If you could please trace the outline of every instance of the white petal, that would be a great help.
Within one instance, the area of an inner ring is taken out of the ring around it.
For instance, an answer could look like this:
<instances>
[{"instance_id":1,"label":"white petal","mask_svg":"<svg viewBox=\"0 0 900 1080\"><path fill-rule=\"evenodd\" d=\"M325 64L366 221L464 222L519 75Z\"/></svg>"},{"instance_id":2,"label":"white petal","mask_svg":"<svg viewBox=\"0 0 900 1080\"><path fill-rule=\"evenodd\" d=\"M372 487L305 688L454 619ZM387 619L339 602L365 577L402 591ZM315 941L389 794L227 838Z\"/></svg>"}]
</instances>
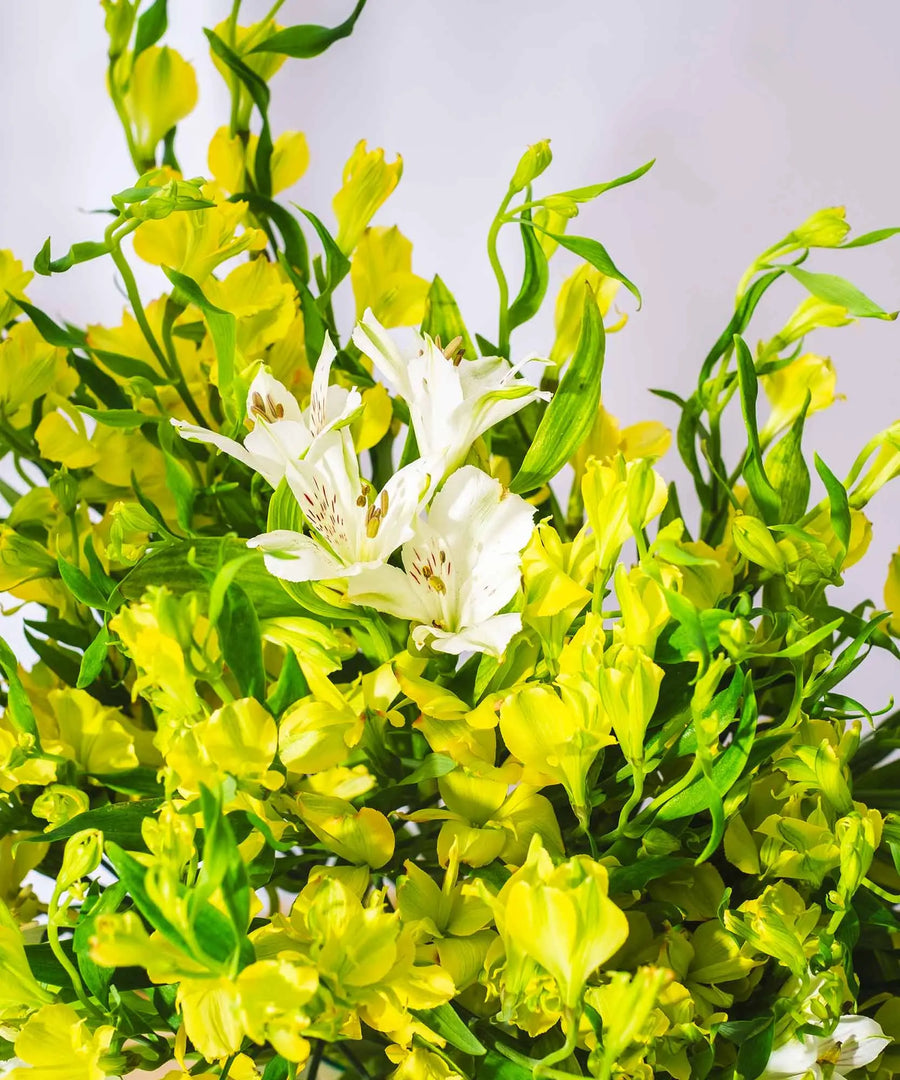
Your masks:
<instances>
[{"instance_id":1,"label":"white petal","mask_svg":"<svg viewBox=\"0 0 900 1080\"><path fill-rule=\"evenodd\" d=\"M327 416L327 401L331 367L337 352L329 334L326 334L321 351L314 370L311 388L311 397L308 411L309 415L309 425L311 432L315 435L320 433L326 424Z\"/></svg>"},{"instance_id":2,"label":"white petal","mask_svg":"<svg viewBox=\"0 0 900 1080\"><path fill-rule=\"evenodd\" d=\"M511 613L492 617L479 624L465 628L457 632L448 631L425 624L414 627L412 634L413 641L420 648L428 646L435 651L455 655L470 651L475 651L497 657L502 656L512 638L521 628L521 618L519 614Z\"/></svg>"},{"instance_id":3,"label":"white petal","mask_svg":"<svg viewBox=\"0 0 900 1080\"><path fill-rule=\"evenodd\" d=\"M283 419L297 421L301 420L301 412L298 402L286 387L262 366L253 379L248 389L248 412L251 420L256 420L252 410L254 396L258 394L263 401L282 406L283 412Z\"/></svg>"},{"instance_id":4,"label":"white petal","mask_svg":"<svg viewBox=\"0 0 900 1080\"><path fill-rule=\"evenodd\" d=\"M216 432L190 424L184 421L173 419L172 423L176 428L181 436L187 440L212 445L260 473L273 487L277 486L284 472L283 465L269 453L253 453L236 441Z\"/></svg>"},{"instance_id":5,"label":"white petal","mask_svg":"<svg viewBox=\"0 0 900 1080\"><path fill-rule=\"evenodd\" d=\"M816 1063L821 1040L811 1035L805 1035L802 1040L793 1037L787 1042L775 1049L770 1056L760 1080L788 1080L795 1077L801 1078L811 1069L820 1076L820 1072Z\"/></svg>"},{"instance_id":6,"label":"white petal","mask_svg":"<svg viewBox=\"0 0 900 1080\"><path fill-rule=\"evenodd\" d=\"M301 420L277 420L271 424L258 418L255 427L246 435L244 447L255 458L264 459L272 463L271 470L277 465L277 479L273 482L274 487L283 478L286 465L299 459L307 452L312 441L312 437L305 423Z\"/></svg>"},{"instance_id":7,"label":"white petal","mask_svg":"<svg viewBox=\"0 0 900 1080\"><path fill-rule=\"evenodd\" d=\"M247 541L247 547L258 548L263 551L266 569L275 576L293 582L332 580L344 576L346 572L342 564L321 545L310 537L288 530L278 530L259 535Z\"/></svg>"},{"instance_id":8,"label":"white petal","mask_svg":"<svg viewBox=\"0 0 900 1080\"><path fill-rule=\"evenodd\" d=\"M348 582L348 595L353 602L366 605L401 618L429 620L440 616L440 608L429 595L430 589L417 587L410 577L400 569L387 563L379 567L362 572Z\"/></svg>"},{"instance_id":9,"label":"white petal","mask_svg":"<svg viewBox=\"0 0 900 1080\"><path fill-rule=\"evenodd\" d=\"M482 552L501 555L520 552L531 537L535 508L516 495L505 492L500 482L474 466L465 466L453 472L433 501L429 514L429 522L454 550L457 560L469 548L479 559Z\"/></svg>"},{"instance_id":10,"label":"white petal","mask_svg":"<svg viewBox=\"0 0 900 1080\"><path fill-rule=\"evenodd\" d=\"M348 429L331 431L317 438L304 458L291 464L286 473L287 480L302 512L313 527L328 543L337 556L347 563L358 561L364 530L365 511L356 504L361 492L358 463Z\"/></svg>"},{"instance_id":11,"label":"white petal","mask_svg":"<svg viewBox=\"0 0 900 1080\"><path fill-rule=\"evenodd\" d=\"M404 399L410 390L406 360L385 329L374 316L371 309L367 309L352 335L352 339L357 346L373 363L381 375L391 382Z\"/></svg>"},{"instance_id":12,"label":"white petal","mask_svg":"<svg viewBox=\"0 0 900 1080\"><path fill-rule=\"evenodd\" d=\"M382 518L375 542L371 546L381 552L384 560L414 535L413 520L429 491L430 481L427 464L420 460L403 467L389 479L383 490L387 500L387 514Z\"/></svg>"},{"instance_id":13,"label":"white petal","mask_svg":"<svg viewBox=\"0 0 900 1080\"><path fill-rule=\"evenodd\" d=\"M841 1044L837 1064L841 1068L856 1068L866 1065L875 1060L891 1042L876 1021L868 1017L860 1015L848 1015L841 1018L829 1042Z\"/></svg>"}]
</instances>

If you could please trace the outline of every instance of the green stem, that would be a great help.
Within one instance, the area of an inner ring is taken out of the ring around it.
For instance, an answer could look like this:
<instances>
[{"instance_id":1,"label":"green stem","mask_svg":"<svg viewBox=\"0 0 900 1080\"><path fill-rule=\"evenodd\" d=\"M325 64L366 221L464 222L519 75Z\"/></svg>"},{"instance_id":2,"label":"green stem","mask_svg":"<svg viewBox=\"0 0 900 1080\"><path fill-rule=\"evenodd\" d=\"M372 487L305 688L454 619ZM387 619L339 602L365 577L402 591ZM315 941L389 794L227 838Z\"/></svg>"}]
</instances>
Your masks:
<instances>
[{"instance_id":1,"label":"green stem","mask_svg":"<svg viewBox=\"0 0 900 1080\"><path fill-rule=\"evenodd\" d=\"M125 235L137 228L140 223L139 221L128 222L118 235L114 235L114 229L119 222L114 222L106 231L105 238L109 246L112 259L123 280L128 298L134 312L135 318L147 342L166 374L172 377L165 354L156 339L147 319L134 276L121 249L120 242Z\"/></svg>"},{"instance_id":2,"label":"green stem","mask_svg":"<svg viewBox=\"0 0 900 1080\"><path fill-rule=\"evenodd\" d=\"M499 298L499 308L498 353L502 356L508 358L509 354L509 328L508 323L509 287L497 250L497 240L500 229L504 223L504 213L513 195L511 188L503 200L488 233L487 244L487 250L490 263L498 284Z\"/></svg>"},{"instance_id":3,"label":"green stem","mask_svg":"<svg viewBox=\"0 0 900 1080\"><path fill-rule=\"evenodd\" d=\"M101 1015L87 995L79 973L66 954L59 940L58 917L60 913L59 904L60 893L57 888L53 894L49 905L47 927L47 938L52 952L71 980L73 988L80 1001L93 1016Z\"/></svg>"},{"instance_id":4,"label":"green stem","mask_svg":"<svg viewBox=\"0 0 900 1080\"><path fill-rule=\"evenodd\" d=\"M117 81L115 73L116 61L111 59L108 70L108 78L109 94L123 129L129 154L138 173L142 175L145 170L145 164L141 158L132 134L131 125ZM151 165L155 165L155 160Z\"/></svg>"},{"instance_id":5,"label":"green stem","mask_svg":"<svg viewBox=\"0 0 900 1080\"><path fill-rule=\"evenodd\" d=\"M232 138L237 134L238 120L238 107L241 84L236 73L229 69L229 86L231 98L230 121L229 130ZM234 53L236 52L237 38L237 23L241 0L234 0L228 23L227 43Z\"/></svg>"},{"instance_id":6,"label":"green stem","mask_svg":"<svg viewBox=\"0 0 900 1080\"><path fill-rule=\"evenodd\" d=\"M633 776L633 791L624 805L620 813L617 830L620 832L624 831L631 813L640 802L643 794L644 777L643 762L638 761L632 764Z\"/></svg>"},{"instance_id":7,"label":"green stem","mask_svg":"<svg viewBox=\"0 0 900 1080\"><path fill-rule=\"evenodd\" d=\"M182 371L173 339L172 330L174 322L185 308L170 299L167 304L162 325L162 337L173 379L174 384L181 398L191 415L198 424L205 427L207 422L206 418L200 410L188 386Z\"/></svg>"}]
</instances>

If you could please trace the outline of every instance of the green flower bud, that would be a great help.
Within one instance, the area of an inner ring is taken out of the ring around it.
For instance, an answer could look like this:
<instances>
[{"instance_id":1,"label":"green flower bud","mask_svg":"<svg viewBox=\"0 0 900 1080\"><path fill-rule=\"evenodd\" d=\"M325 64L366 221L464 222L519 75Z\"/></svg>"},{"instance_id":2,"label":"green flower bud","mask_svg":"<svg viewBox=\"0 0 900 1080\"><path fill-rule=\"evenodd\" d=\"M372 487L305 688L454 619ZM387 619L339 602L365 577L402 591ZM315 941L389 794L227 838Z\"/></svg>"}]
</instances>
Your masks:
<instances>
[{"instance_id":1,"label":"green flower bud","mask_svg":"<svg viewBox=\"0 0 900 1080\"><path fill-rule=\"evenodd\" d=\"M100 863L103 846L103 832L95 829L87 829L75 834L68 839L65 846L61 868L57 876L56 891L57 895L65 891L81 879L96 870Z\"/></svg>"},{"instance_id":2,"label":"green flower bud","mask_svg":"<svg viewBox=\"0 0 900 1080\"><path fill-rule=\"evenodd\" d=\"M108 55L110 59L116 59L128 48L137 12L138 4L132 0L101 0L102 6L105 12L105 28L109 38L109 44Z\"/></svg>"},{"instance_id":3,"label":"green flower bud","mask_svg":"<svg viewBox=\"0 0 900 1080\"><path fill-rule=\"evenodd\" d=\"M746 514L738 514L732 524L732 533L735 545L743 556L751 562L776 575L783 574L785 569L784 559L772 534L763 522L757 518Z\"/></svg>"},{"instance_id":4,"label":"green flower bud","mask_svg":"<svg viewBox=\"0 0 900 1080\"><path fill-rule=\"evenodd\" d=\"M61 466L49 479L49 488L59 503L62 513L68 516L74 512L78 504L78 483L65 466Z\"/></svg>"},{"instance_id":5,"label":"green flower bud","mask_svg":"<svg viewBox=\"0 0 900 1080\"><path fill-rule=\"evenodd\" d=\"M577 201L565 195L553 195L545 197L542 201L542 205L546 210L566 218L573 218L579 213Z\"/></svg>"},{"instance_id":6,"label":"green flower bud","mask_svg":"<svg viewBox=\"0 0 900 1080\"><path fill-rule=\"evenodd\" d=\"M836 823L834 831L840 847L840 872L839 893L845 901L849 901L860 886L868 873L881 838L882 828L882 819L876 810L869 810L864 818L856 810L842 818Z\"/></svg>"},{"instance_id":7,"label":"green flower bud","mask_svg":"<svg viewBox=\"0 0 900 1080\"><path fill-rule=\"evenodd\" d=\"M530 146L522 156L516 168L509 187L514 192L524 189L546 170L552 159L552 153L550 149L549 140L543 140Z\"/></svg>"},{"instance_id":8,"label":"green flower bud","mask_svg":"<svg viewBox=\"0 0 900 1080\"><path fill-rule=\"evenodd\" d=\"M850 225L845 221L845 207L833 207L820 210L812 215L791 234L801 247L835 247L841 242L850 230Z\"/></svg>"}]
</instances>

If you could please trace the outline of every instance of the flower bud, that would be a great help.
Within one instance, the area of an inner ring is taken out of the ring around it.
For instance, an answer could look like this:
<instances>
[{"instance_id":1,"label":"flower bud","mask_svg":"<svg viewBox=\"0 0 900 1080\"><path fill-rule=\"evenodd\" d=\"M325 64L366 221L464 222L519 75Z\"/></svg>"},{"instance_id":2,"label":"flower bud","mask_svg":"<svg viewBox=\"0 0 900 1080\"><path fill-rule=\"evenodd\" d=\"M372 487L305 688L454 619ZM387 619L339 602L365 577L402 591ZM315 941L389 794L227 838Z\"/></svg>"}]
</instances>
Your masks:
<instances>
[{"instance_id":1,"label":"flower bud","mask_svg":"<svg viewBox=\"0 0 900 1080\"><path fill-rule=\"evenodd\" d=\"M169 47L153 46L140 53L134 63L124 96L124 106L132 124L136 149L142 160L151 166L155 160L156 146L169 130L192 111L197 101L198 92L196 75L192 66L178 53Z\"/></svg>"},{"instance_id":2,"label":"flower bud","mask_svg":"<svg viewBox=\"0 0 900 1080\"><path fill-rule=\"evenodd\" d=\"M772 534L763 522L757 518L746 514L737 514L732 523L732 534L736 547L746 559L775 575L783 574L785 569L784 559Z\"/></svg>"},{"instance_id":3,"label":"flower bud","mask_svg":"<svg viewBox=\"0 0 900 1080\"><path fill-rule=\"evenodd\" d=\"M868 873L881 838L882 822L880 815L876 810L869 810L864 818L858 811L851 812L836 823L834 831L840 847L840 871L839 892L846 901L850 900Z\"/></svg>"},{"instance_id":4,"label":"flower bud","mask_svg":"<svg viewBox=\"0 0 900 1080\"><path fill-rule=\"evenodd\" d=\"M801 247L835 247L841 242L850 230L850 225L845 221L845 207L832 207L820 210L813 214L801 225L793 231L792 236Z\"/></svg>"},{"instance_id":5,"label":"flower bud","mask_svg":"<svg viewBox=\"0 0 900 1080\"><path fill-rule=\"evenodd\" d=\"M67 516L73 513L78 504L78 483L65 466L61 466L49 479L48 483L51 491L57 500L63 514Z\"/></svg>"},{"instance_id":6,"label":"flower bud","mask_svg":"<svg viewBox=\"0 0 900 1080\"><path fill-rule=\"evenodd\" d=\"M891 426L870 442L857 460L851 475L858 475L861 460L863 463L875 447L879 448L867 470L849 494L850 507L860 509L888 482L900 474L900 421L895 421Z\"/></svg>"},{"instance_id":7,"label":"flower bud","mask_svg":"<svg viewBox=\"0 0 900 1080\"><path fill-rule=\"evenodd\" d=\"M104 25L109 39L108 55L110 59L116 59L128 48L137 12L138 4L132 0L101 0L105 15Z\"/></svg>"},{"instance_id":8,"label":"flower bud","mask_svg":"<svg viewBox=\"0 0 900 1080\"><path fill-rule=\"evenodd\" d=\"M522 190L546 170L552 159L552 153L550 149L549 140L542 140L530 146L521 157L513 175L510 185L511 191L516 192Z\"/></svg>"},{"instance_id":9,"label":"flower bud","mask_svg":"<svg viewBox=\"0 0 900 1080\"><path fill-rule=\"evenodd\" d=\"M61 867L57 876L56 893L60 894L84 877L96 870L100 863L103 846L103 832L95 829L87 829L73 835L66 842Z\"/></svg>"}]
</instances>

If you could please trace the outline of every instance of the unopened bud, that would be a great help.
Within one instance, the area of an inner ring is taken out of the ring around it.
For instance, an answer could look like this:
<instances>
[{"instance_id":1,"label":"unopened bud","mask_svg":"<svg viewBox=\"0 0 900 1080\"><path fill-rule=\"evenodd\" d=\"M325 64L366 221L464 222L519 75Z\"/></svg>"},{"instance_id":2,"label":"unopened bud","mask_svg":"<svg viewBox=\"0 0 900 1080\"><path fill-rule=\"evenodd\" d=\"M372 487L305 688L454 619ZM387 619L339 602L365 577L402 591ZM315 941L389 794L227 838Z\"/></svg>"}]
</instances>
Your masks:
<instances>
[{"instance_id":1,"label":"unopened bud","mask_svg":"<svg viewBox=\"0 0 900 1080\"><path fill-rule=\"evenodd\" d=\"M850 225L845 221L845 207L832 207L823 209L813 214L801 225L793 231L793 236L799 245L806 247L835 247L841 242L850 230Z\"/></svg>"},{"instance_id":2,"label":"unopened bud","mask_svg":"<svg viewBox=\"0 0 900 1080\"><path fill-rule=\"evenodd\" d=\"M735 545L743 556L751 562L776 575L783 574L785 567L784 558L768 528L760 519L746 514L737 514L732 523L732 533Z\"/></svg>"},{"instance_id":3,"label":"unopened bud","mask_svg":"<svg viewBox=\"0 0 900 1080\"><path fill-rule=\"evenodd\" d=\"M78 483L65 466L61 466L49 479L49 487L59 504L61 512L67 516L73 513L78 504Z\"/></svg>"},{"instance_id":4,"label":"unopened bud","mask_svg":"<svg viewBox=\"0 0 900 1080\"><path fill-rule=\"evenodd\" d=\"M533 182L549 165L552 159L552 153L550 149L549 140L543 140L529 147L522 156L517 166L510 184L513 191L520 191Z\"/></svg>"},{"instance_id":5,"label":"unopened bud","mask_svg":"<svg viewBox=\"0 0 900 1080\"><path fill-rule=\"evenodd\" d=\"M61 868L57 876L56 893L62 893L84 877L96 870L100 863L103 846L103 832L95 829L87 829L75 834L68 839L64 850Z\"/></svg>"}]
</instances>

